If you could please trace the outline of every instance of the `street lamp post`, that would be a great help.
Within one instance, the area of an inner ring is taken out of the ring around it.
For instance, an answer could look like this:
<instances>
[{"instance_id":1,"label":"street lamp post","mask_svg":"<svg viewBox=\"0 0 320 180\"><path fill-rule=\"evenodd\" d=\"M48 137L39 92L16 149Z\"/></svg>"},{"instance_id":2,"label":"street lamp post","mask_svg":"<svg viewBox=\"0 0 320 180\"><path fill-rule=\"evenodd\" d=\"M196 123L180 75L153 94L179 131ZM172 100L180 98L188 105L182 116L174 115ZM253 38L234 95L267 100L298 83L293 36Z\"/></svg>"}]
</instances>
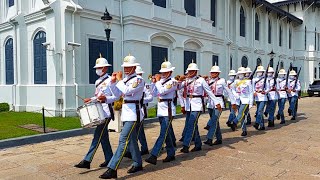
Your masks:
<instances>
[{"instance_id":1,"label":"street lamp post","mask_svg":"<svg viewBox=\"0 0 320 180\"><path fill-rule=\"evenodd\" d=\"M275 53L273 51L273 50L267 55L270 56L271 59L270 60L271 64L270 62L270 67L273 67L273 60L275 56Z\"/></svg>"},{"instance_id":2,"label":"street lamp post","mask_svg":"<svg viewBox=\"0 0 320 180\"><path fill-rule=\"evenodd\" d=\"M106 36L108 43L110 39L111 28L112 20L113 19L110 15L107 9L106 7L106 9L103 16L102 15L101 19L105 24L106 28L105 26L105 29Z\"/></svg>"},{"instance_id":3,"label":"street lamp post","mask_svg":"<svg viewBox=\"0 0 320 180\"><path fill-rule=\"evenodd\" d=\"M106 7L104 14L101 18L101 19L103 22L105 26L105 30L107 41L107 50L106 59L110 60L108 59L109 57L109 45L111 29L112 19L113 19L110 15Z\"/></svg>"}]
</instances>

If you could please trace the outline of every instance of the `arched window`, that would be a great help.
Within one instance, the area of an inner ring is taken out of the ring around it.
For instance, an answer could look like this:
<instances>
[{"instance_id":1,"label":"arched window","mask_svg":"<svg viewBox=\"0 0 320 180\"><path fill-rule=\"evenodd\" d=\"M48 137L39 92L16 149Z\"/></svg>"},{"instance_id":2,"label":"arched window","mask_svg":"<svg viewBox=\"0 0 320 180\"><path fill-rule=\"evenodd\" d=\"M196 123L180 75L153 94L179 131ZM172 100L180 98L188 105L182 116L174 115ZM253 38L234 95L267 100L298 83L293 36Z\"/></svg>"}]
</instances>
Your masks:
<instances>
[{"instance_id":1,"label":"arched window","mask_svg":"<svg viewBox=\"0 0 320 180\"><path fill-rule=\"evenodd\" d=\"M246 68L247 66L248 68L248 60L246 56L243 56L241 60L241 66Z\"/></svg>"},{"instance_id":2,"label":"arched window","mask_svg":"<svg viewBox=\"0 0 320 180\"><path fill-rule=\"evenodd\" d=\"M284 62L282 60L280 63L280 69L283 69L284 67Z\"/></svg>"},{"instance_id":3,"label":"arched window","mask_svg":"<svg viewBox=\"0 0 320 180\"><path fill-rule=\"evenodd\" d=\"M35 36L33 41L34 59L34 83L37 84L47 84L47 63L46 48L41 44L45 42L46 42L46 33L43 31L39 31Z\"/></svg>"},{"instance_id":4,"label":"arched window","mask_svg":"<svg viewBox=\"0 0 320 180\"><path fill-rule=\"evenodd\" d=\"M259 42L259 38L260 24L258 15L256 12L255 19L255 40L258 40Z\"/></svg>"},{"instance_id":5,"label":"arched window","mask_svg":"<svg viewBox=\"0 0 320 180\"><path fill-rule=\"evenodd\" d=\"M241 5L240 12L240 36L245 37L246 32L245 29L246 31L245 27L246 23L246 19L245 12L242 6Z\"/></svg>"},{"instance_id":6,"label":"arched window","mask_svg":"<svg viewBox=\"0 0 320 180\"><path fill-rule=\"evenodd\" d=\"M259 58L258 58L256 63L257 63L258 66L262 65L262 60Z\"/></svg>"},{"instance_id":7,"label":"arched window","mask_svg":"<svg viewBox=\"0 0 320 180\"><path fill-rule=\"evenodd\" d=\"M268 43L271 44L272 40L272 25L270 19L268 21Z\"/></svg>"},{"instance_id":8,"label":"arched window","mask_svg":"<svg viewBox=\"0 0 320 180\"><path fill-rule=\"evenodd\" d=\"M230 58L230 65L229 69L232 70L233 68L233 60L231 55Z\"/></svg>"},{"instance_id":9,"label":"arched window","mask_svg":"<svg viewBox=\"0 0 320 180\"><path fill-rule=\"evenodd\" d=\"M279 31L279 46L282 46L282 27L280 24Z\"/></svg>"},{"instance_id":10,"label":"arched window","mask_svg":"<svg viewBox=\"0 0 320 180\"><path fill-rule=\"evenodd\" d=\"M13 39L11 38L9 39L8 39L5 45L5 62L6 78L6 84L14 84L14 70L13 53Z\"/></svg>"}]
</instances>

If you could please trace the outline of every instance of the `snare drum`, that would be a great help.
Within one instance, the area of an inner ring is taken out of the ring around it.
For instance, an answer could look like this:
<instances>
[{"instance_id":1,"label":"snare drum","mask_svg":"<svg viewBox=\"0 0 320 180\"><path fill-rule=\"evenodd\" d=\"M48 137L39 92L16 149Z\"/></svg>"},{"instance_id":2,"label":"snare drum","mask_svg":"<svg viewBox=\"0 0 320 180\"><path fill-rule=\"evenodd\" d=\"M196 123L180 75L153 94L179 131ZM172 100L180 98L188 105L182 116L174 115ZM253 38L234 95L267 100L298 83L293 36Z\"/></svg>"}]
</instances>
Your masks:
<instances>
[{"instance_id":1,"label":"snare drum","mask_svg":"<svg viewBox=\"0 0 320 180\"><path fill-rule=\"evenodd\" d=\"M95 103L89 103L79 107L77 110L77 112L80 118L80 120L82 127L88 128L99 125L105 122L106 116L101 103L97 102Z\"/></svg>"}]
</instances>

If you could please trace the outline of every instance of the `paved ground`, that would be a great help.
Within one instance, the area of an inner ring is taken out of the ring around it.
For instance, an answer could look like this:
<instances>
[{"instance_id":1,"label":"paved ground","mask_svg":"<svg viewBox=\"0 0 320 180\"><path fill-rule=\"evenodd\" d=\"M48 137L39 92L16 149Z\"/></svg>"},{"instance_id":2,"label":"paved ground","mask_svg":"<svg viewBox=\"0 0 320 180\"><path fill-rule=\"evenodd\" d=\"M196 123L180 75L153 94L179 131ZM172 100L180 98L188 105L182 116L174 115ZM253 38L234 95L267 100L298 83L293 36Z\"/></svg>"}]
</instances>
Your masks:
<instances>
[{"instance_id":1,"label":"paved ground","mask_svg":"<svg viewBox=\"0 0 320 180\"><path fill-rule=\"evenodd\" d=\"M276 122L276 127L265 131L256 131L253 127L249 127L249 135L245 138L240 136L241 132L240 130L233 132L227 128L225 124L227 112L223 113L221 120L224 141L222 146L212 147L204 145L202 151L194 153L184 154L180 154L181 143L178 143L177 160L172 163L163 164L161 160L166 156L161 156L156 166L144 163L144 171L131 175L125 173L130 166L130 160L125 158L122 163L118 172L118 177L124 179L200 179L204 180L209 179L272 179L276 178L283 179L320 179L320 123L319 119L320 113L319 108L320 102L320 98L305 98L300 100L299 107L299 118L295 121L289 121L284 125L279 125L279 121ZM106 170L97 167L103 160L103 155L100 147L94 159L90 170L78 169L72 167L82 159L88 148L92 137L91 135L86 135L77 137L8 149L0 151L0 179L95 179ZM157 137L159 130L159 123L147 124L146 131L150 148L151 148ZM184 119L176 119L173 124L178 139L184 125ZM206 132L203 128L207 121L209 115L202 115L199 122L202 138L204 141ZM114 149L117 147L118 139L118 133L111 133L111 142Z\"/></svg>"}]
</instances>

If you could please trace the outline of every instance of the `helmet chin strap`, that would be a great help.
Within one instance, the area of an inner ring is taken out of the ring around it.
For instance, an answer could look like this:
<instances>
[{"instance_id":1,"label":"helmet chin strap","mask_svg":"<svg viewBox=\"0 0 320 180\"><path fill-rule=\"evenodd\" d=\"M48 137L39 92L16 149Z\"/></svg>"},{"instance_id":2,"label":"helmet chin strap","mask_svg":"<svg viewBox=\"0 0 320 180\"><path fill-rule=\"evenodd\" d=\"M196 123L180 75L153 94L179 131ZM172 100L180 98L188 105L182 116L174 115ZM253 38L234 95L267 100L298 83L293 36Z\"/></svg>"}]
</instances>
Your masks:
<instances>
[{"instance_id":1,"label":"helmet chin strap","mask_svg":"<svg viewBox=\"0 0 320 180\"><path fill-rule=\"evenodd\" d=\"M132 65L130 72L126 75L129 75L134 74L132 73L134 68L133 67Z\"/></svg>"},{"instance_id":2,"label":"helmet chin strap","mask_svg":"<svg viewBox=\"0 0 320 180\"><path fill-rule=\"evenodd\" d=\"M194 73L189 75L189 76L186 77L191 78L195 76L197 72L198 71L194 71Z\"/></svg>"}]
</instances>

